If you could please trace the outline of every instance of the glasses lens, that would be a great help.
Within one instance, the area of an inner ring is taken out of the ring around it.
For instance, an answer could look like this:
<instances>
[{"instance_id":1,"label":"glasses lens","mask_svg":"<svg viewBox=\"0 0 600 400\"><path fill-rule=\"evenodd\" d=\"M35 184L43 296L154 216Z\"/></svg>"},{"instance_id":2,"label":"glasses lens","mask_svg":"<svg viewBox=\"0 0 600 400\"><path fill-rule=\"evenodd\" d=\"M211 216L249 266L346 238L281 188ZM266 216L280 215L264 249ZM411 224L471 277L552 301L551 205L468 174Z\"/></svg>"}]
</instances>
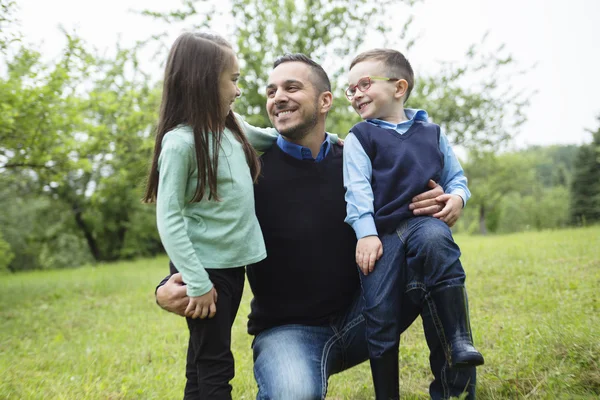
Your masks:
<instances>
[{"instance_id":1,"label":"glasses lens","mask_svg":"<svg viewBox=\"0 0 600 400\"><path fill-rule=\"evenodd\" d=\"M348 87L345 92L347 98L350 99L355 95L356 91L356 87Z\"/></svg>"},{"instance_id":2,"label":"glasses lens","mask_svg":"<svg viewBox=\"0 0 600 400\"><path fill-rule=\"evenodd\" d=\"M360 80L359 81L357 85L358 89L362 92L363 92L367 91L370 87L371 86L371 82L369 78L368 77Z\"/></svg>"}]
</instances>

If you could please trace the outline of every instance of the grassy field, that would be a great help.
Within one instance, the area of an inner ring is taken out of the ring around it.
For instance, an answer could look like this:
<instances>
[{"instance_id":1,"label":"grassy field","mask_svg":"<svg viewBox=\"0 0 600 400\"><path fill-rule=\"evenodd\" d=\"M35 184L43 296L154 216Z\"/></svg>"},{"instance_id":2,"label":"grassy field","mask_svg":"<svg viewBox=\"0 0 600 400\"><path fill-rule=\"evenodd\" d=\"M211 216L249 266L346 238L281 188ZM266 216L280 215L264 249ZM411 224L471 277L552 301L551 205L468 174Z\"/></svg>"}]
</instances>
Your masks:
<instances>
[{"instance_id":1,"label":"grassy field","mask_svg":"<svg viewBox=\"0 0 600 400\"><path fill-rule=\"evenodd\" d=\"M181 399L183 391L187 329L184 320L160 310L154 303L153 289L167 270L167 258L154 259L69 270L2 275L0 281L0 399ZM476 342L486 359L486 365L478 369L478 398L483 399L526 398L600 398L600 326L599 303L600 277L600 226L582 229L518 234L488 238L459 236L457 240L463 251L462 259L467 271L473 329ZM401 339L401 397L408 399L426 398L430 375L425 341L418 320ZM247 290L234 329L234 352L236 356L236 377L233 382L235 399L254 399L256 388L252 374L251 337L244 332L251 294ZM329 399L369 399L373 396L367 363L330 379Z\"/></svg>"}]
</instances>

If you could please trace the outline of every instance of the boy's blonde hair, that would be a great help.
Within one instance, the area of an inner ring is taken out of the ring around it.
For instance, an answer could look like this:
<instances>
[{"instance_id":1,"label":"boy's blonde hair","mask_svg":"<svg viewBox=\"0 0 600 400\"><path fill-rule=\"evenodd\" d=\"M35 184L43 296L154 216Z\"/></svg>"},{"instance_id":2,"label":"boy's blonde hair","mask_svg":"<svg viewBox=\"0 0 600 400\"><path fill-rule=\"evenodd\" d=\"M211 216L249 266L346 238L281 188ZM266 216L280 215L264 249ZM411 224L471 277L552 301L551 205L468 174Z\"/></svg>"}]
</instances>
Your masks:
<instances>
[{"instance_id":1,"label":"boy's blonde hair","mask_svg":"<svg viewBox=\"0 0 600 400\"><path fill-rule=\"evenodd\" d=\"M404 101L405 103L407 101L414 86L414 73L410 63L403 54L398 51L390 49L374 49L362 53L356 56L352 61L350 65L350 70L358 63L371 60L382 61L385 65L390 78L395 78L407 80L408 87Z\"/></svg>"}]
</instances>

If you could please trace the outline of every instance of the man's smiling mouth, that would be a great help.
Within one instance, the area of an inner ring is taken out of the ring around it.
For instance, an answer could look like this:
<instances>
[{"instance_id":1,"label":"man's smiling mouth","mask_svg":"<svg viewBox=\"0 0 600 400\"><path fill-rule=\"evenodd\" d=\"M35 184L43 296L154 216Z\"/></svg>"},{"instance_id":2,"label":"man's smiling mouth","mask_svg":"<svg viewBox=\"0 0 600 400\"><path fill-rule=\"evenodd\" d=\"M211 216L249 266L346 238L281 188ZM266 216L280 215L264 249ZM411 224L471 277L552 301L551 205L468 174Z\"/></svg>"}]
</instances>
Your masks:
<instances>
[{"instance_id":1,"label":"man's smiling mouth","mask_svg":"<svg viewBox=\"0 0 600 400\"><path fill-rule=\"evenodd\" d=\"M275 115L276 117L280 117L288 115L296 111L294 110L283 110L285 111L276 112Z\"/></svg>"}]
</instances>

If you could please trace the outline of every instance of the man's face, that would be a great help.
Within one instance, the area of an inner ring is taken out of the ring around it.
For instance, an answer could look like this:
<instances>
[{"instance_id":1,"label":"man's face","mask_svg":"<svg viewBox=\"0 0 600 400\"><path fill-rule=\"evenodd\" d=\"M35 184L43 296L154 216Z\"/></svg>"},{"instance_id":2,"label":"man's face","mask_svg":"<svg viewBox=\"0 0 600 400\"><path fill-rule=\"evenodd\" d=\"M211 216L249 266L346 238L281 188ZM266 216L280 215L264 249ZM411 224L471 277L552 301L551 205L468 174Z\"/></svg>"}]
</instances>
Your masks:
<instances>
[{"instance_id":1,"label":"man's face","mask_svg":"<svg viewBox=\"0 0 600 400\"><path fill-rule=\"evenodd\" d=\"M266 108L270 119L274 127L284 136L292 140L299 140L305 137L316 125L318 121L318 102L319 94L312 82L310 74L310 66L301 62L285 62L276 67L270 74L266 90L267 98Z\"/></svg>"}]
</instances>

